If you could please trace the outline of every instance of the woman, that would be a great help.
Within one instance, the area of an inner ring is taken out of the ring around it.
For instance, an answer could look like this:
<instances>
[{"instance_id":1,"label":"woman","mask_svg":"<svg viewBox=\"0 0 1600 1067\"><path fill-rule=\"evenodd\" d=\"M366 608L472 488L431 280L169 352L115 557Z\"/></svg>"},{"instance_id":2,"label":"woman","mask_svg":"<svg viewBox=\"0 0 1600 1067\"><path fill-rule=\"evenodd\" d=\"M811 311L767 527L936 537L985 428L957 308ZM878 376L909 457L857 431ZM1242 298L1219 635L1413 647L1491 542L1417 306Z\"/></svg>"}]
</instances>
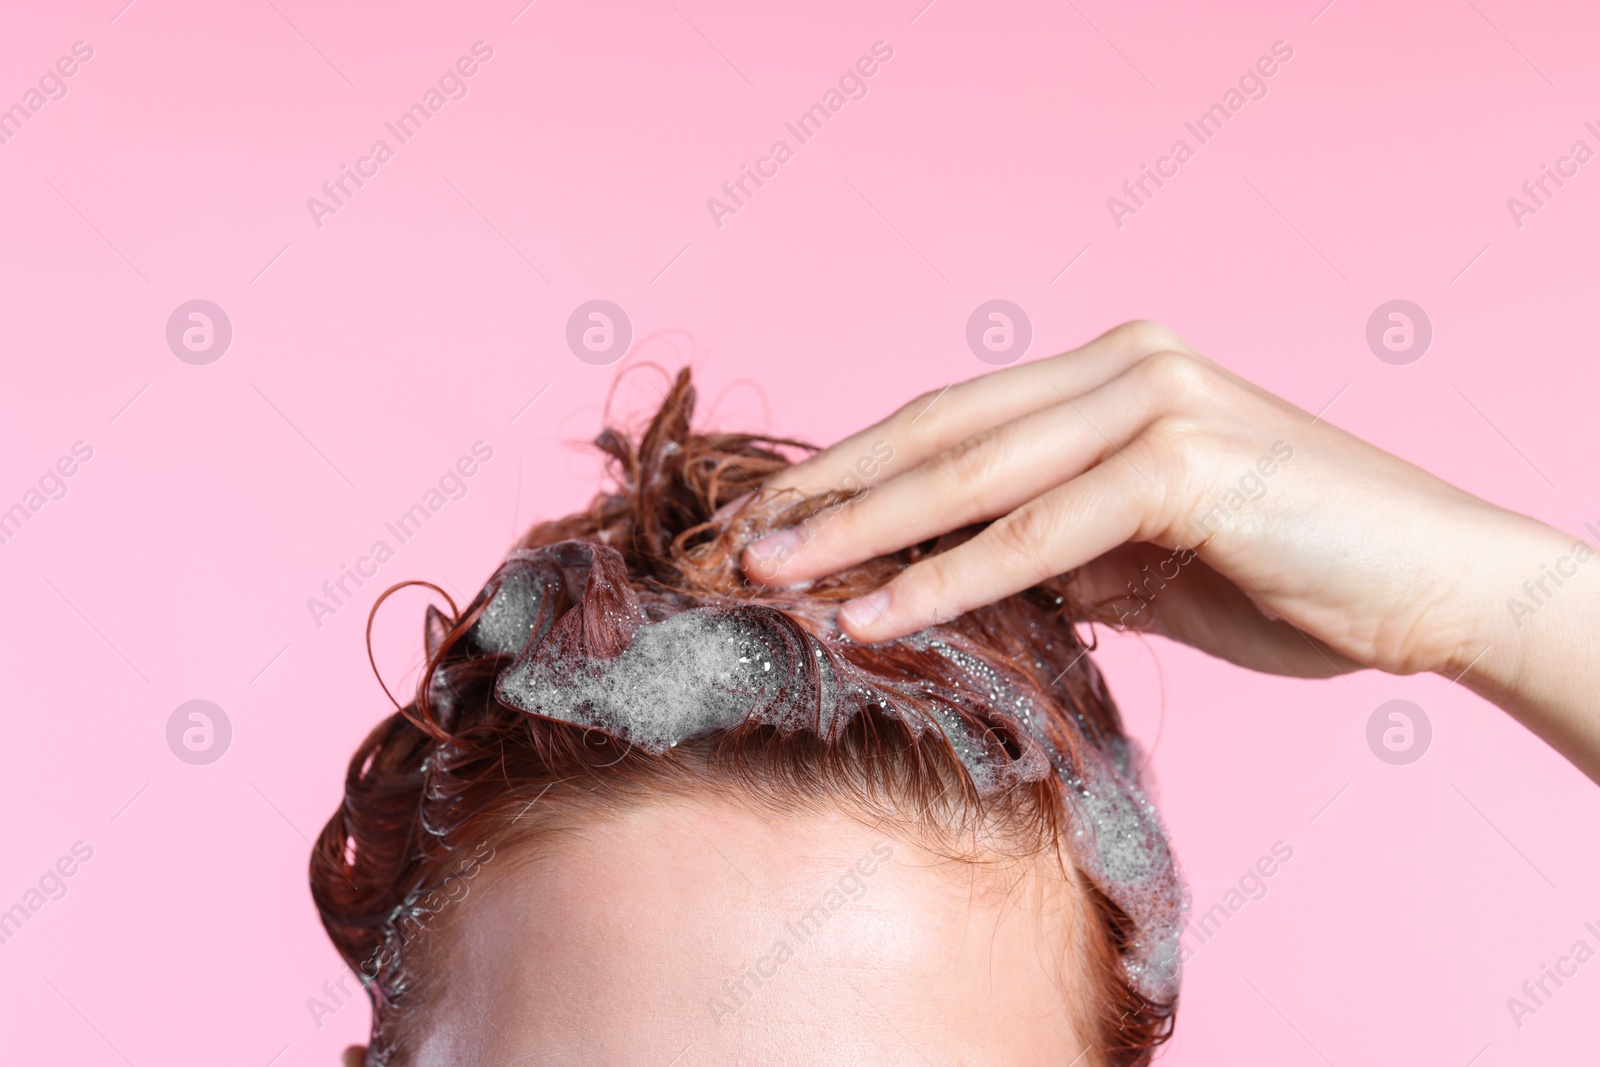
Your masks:
<instances>
[{"instance_id":1,"label":"woman","mask_svg":"<svg viewBox=\"0 0 1600 1067\"><path fill-rule=\"evenodd\" d=\"M415 699L378 727L352 759L344 801L312 855L312 888L326 927L375 1003L372 1045L346 1054L350 1063L771 1064L1143 1064L1170 1034L1177 1002L1185 896L1165 834L1139 783L1140 759L1072 623L1090 619L1162 633L1254 669L1317 677L1362 667L1447 673L1499 703L1594 777L1600 768L1600 730L1582 698L1600 688L1592 635L1600 602L1589 546L1464 494L1229 375L1156 326L1134 323L1069 354L1003 371L934 394L796 466L781 454L794 442L692 433L686 373L637 442L614 430L600 436L620 484L583 513L533 528L470 606L427 618L428 667Z\"/></svg>"}]
</instances>

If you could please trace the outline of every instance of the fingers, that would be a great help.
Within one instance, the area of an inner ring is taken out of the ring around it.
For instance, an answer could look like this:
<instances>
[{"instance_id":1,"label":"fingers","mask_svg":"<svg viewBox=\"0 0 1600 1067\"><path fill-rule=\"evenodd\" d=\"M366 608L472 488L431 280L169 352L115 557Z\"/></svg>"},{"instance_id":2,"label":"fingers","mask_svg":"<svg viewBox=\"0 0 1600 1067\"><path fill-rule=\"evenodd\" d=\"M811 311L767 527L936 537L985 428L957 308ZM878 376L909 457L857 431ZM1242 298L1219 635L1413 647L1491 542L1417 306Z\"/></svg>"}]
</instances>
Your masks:
<instances>
[{"instance_id":1,"label":"fingers","mask_svg":"<svg viewBox=\"0 0 1600 1067\"><path fill-rule=\"evenodd\" d=\"M888 473L904 470L973 435L1061 401L1061 393L1072 399L1107 383L1142 358L1161 350L1189 351L1175 335L1154 323L1131 321L1070 352L995 372L918 397L893 415L774 476L765 487L770 490L794 489L808 495L858 486L864 458L887 452L892 458L883 464Z\"/></svg>"},{"instance_id":2,"label":"fingers","mask_svg":"<svg viewBox=\"0 0 1600 1067\"><path fill-rule=\"evenodd\" d=\"M1356 670L1360 665L1286 621L1269 617L1237 584L1220 574L1189 548L1167 549L1153 543L1130 543L1075 569L1072 591L1082 602L1114 612L1118 629L1156 633L1251 670L1294 677L1328 677Z\"/></svg>"},{"instance_id":3,"label":"fingers","mask_svg":"<svg viewBox=\"0 0 1600 1067\"><path fill-rule=\"evenodd\" d=\"M1106 462L997 520L969 542L909 567L876 592L845 602L840 611L840 624L853 639L867 643L891 640L1021 591L1046 578L1073 569L1134 538L1158 504L1157 493L1130 464Z\"/></svg>"},{"instance_id":4,"label":"fingers","mask_svg":"<svg viewBox=\"0 0 1600 1067\"><path fill-rule=\"evenodd\" d=\"M1047 385L1058 403L964 440L831 512L821 513L812 521L766 536L746 548L745 569L750 580L763 584L782 585L808 581L964 526L1003 515L1078 475L1132 439L1158 411L1165 398L1138 374L1128 373L1074 401Z\"/></svg>"}]
</instances>

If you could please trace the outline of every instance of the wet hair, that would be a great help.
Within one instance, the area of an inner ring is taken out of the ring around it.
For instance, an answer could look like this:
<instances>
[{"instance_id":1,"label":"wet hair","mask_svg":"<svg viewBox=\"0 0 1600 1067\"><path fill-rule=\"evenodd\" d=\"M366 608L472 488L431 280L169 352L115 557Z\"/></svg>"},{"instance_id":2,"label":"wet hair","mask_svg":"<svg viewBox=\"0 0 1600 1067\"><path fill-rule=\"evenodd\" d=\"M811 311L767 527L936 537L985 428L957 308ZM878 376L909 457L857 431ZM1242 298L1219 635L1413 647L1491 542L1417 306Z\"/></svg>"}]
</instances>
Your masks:
<instances>
[{"instance_id":1,"label":"wet hair","mask_svg":"<svg viewBox=\"0 0 1600 1067\"><path fill-rule=\"evenodd\" d=\"M781 527L814 528L852 500L850 490L808 497L758 491L808 445L765 436L693 430L694 392L687 369L675 377L657 413L638 434L607 428L595 442L608 458L613 486L582 512L532 527L470 605L449 615L429 607L424 625L427 659L414 697L370 732L349 763L343 800L312 850L310 886L325 928L373 1001L369 1064L402 1064L436 985L425 944L431 922L498 850L531 846L568 824L664 796L718 796L783 812L826 804L884 823L957 855L1049 856L1069 872L1085 903L1060 960L1073 976L1069 1008L1094 1064L1143 1065L1172 1032L1178 985L1177 937L1187 901L1157 816L1139 786L1140 756L1074 624L1094 614L1073 601L1063 576L901 640L862 646L837 629L837 606L973 534L967 529L861 564L797 590L758 589L744 580L738 556L754 536Z\"/></svg>"}]
</instances>

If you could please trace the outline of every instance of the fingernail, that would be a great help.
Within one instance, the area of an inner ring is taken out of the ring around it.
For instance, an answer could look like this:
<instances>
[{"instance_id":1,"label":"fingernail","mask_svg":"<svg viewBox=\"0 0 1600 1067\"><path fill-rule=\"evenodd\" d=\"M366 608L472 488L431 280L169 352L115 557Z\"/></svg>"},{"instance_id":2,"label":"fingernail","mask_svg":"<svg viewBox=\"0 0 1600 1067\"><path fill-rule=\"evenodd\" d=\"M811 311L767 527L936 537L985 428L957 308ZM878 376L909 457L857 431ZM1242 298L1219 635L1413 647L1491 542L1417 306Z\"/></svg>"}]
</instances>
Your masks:
<instances>
[{"instance_id":1,"label":"fingernail","mask_svg":"<svg viewBox=\"0 0 1600 1067\"><path fill-rule=\"evenodd\" d=\"M840 619L848 628L856 630L866 630L887 617L887 612L891 599L890 589L883 587L865 596L849 600L840 608Z\"/></svg>"},{"instance_id":2,"label":"fingernail","mask_svg":"<svg viewBox=\"0 0 1600 1067\"><path fill-rule=\"evenodd\" d=\"M801 532L794 528L787 528L765 536L751 543L748 549L757 560L764 561L774 559L775 557L791 555L802 539Z\"/></svg>"},{"instance_id":3,"label":"fingernail","mask_svg":"<svg viewBox=\"0 0 1600 1067\"><path fill-rule=\"evenodd\" d=\"M789 528L765 536L751 543L746 550L750 556L761 567L763 575L770 576L776 573L777 569L791 558L803 539L800 530Z\"/></svg>"},{"instance_id":4,"label":"fingernail","mask_svg":"<svg viewBox=\"0 0 1600 1067\"><path fill-rule=\"evenodd\" d=\"M721 520L736 512L755 495L755 491L751 490L734 498L717 509L712 516L712 520Z\"/></svg>"}]
</instances>

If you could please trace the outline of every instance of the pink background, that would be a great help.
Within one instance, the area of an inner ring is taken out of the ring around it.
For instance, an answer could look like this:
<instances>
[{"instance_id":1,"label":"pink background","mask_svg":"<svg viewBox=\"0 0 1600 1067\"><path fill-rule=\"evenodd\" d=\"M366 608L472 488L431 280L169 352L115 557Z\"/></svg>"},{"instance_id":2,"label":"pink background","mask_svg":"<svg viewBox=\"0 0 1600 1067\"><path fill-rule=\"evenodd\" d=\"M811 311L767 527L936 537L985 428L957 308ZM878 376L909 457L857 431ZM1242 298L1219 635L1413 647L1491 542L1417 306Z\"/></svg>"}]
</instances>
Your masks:
<instances>
[{"instance_id":1,"label":"pink background","mask_svg":"<svg viewBox=\"0 0 1600 1067\"><path fill-rule=\"evenodd\" d=\"M16 902L79 839L95 854L0 952L0 1058L12 1063L329 1065L368 1025L362 1003L315 1024L306 1002L341 972L305 888L308 842L335 806L348 753L388 706L364 663L362 620L382 584L426 577L471 596L522 523L574 509L594 490L596 464L570 443L591 437L615 369L580 363L563 341L571 310L599 296L624 306L638 335L686 330L717 422L830 440L923 390L985 371L963 340L977 303L1004 296L1031 315L1035 356L1071 347L1125 318L1150 317L1273 392L1325 417L1482 495L1575 532L1600 515L1593 461L1599 161L1518 229L1504 202L1600 118L1600 17L1589 4L1492 0L1191 4L808 4L495 2L345 5L104 0L14 8L0 37L0 104L17 100L78 39L95 55L0 151L0 193L10 205L0 266L0 508L17 501L79 439L95 454L0 552L8 752L0 909ZM1155 745L1161 798L1201 909L1281 839L1295 856L1192 962L1169 1064L1554 1064L1592 1053L1600 964L1593 961L1518 1030L1504 1002L1600 920L1599 793L1526 731L1440 677L1289 681L1248 674L1162 642L1109 638L1101 656L1134 731ZM346 609L314 626L305 604L480 438L495 456ZM719 229L704 203L880 39L895 50L868 88ZM1280 39L1295 57L1142 211L1115 227L1105 202ZM480 38L495 54L428 126L319 229L304 204ZM1393 297L1420 303L1436 329L1426 358L1406 367L1379 362L1363 340L1368 314ZM1381 764L1364 742L1367 716L1396 697L1424 706L1435 727L1431 751L1410 767ZM232 348L209 367L180 362L163 337L172 309L196 297L221 304L234 325ZM222 706L235 734L220 762L191 767L166 747L168 715L196 697ZM379 664L396 680L419 661L421 593L406 592L378 627Z\"/></svg>"}]
</instances>

